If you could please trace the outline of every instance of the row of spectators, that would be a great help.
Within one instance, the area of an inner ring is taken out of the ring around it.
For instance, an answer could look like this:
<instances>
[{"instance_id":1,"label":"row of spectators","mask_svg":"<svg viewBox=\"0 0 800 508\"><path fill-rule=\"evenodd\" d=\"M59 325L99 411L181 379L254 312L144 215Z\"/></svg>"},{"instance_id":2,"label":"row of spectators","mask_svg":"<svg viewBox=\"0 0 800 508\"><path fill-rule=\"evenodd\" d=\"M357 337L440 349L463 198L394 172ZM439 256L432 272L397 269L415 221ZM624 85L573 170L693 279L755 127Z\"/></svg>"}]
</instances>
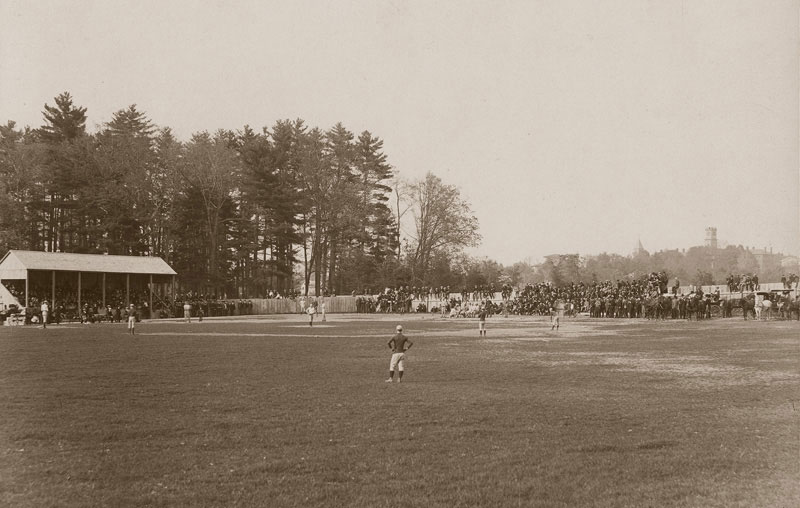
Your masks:
<instances>
[{"instance_id":1,"label":"row of spectators","mask_svg":"<svg viewBox=\"0 0 800 508\"><path fill-rule=\"evenodd\" d=\"M757 275L753 274L731 274L725 279L731 292L744 291L754 291L759 289L759 280Z\"/></svg>"},{"instance_id":2,"label":"row of spectators","mask_svg":"<svg viewBox=\"0 0 800 508\"><path fill-rule=\"evenodd\" d=\"M286 291L282 293L279 291L273 290L269 290L265 295L265 299L296 299L301 296L300 292L294 290Z\"/></svg>"},{"instance_id":3,"label":"row of spectators","mask_svg":"<svg viewBox=\"0 0 800 508\"><path fill-rule=\"evenodd\" d=\"M437 306L432 306L431 313L439 313L441 317L456 318L465 318L476 317L483 308L489 316L496 314L502 313L507 315L508 302L495 303L489 298L482 301L464 300L456 299L444 300Z\"/></svg>"},{"instance_id":4,"label":"row of spectators","mask_svg":"<svg viewBox=\"0 0 800 508\"><path fill-rule=\"evenodd\" d=\"M451 289L450 286L444 286L432 287L424 286L418 287L405 285L401 285L397 287L387 287L377 292L372 288L362 288L360 292L355 290L351 292L351 296L366 295L370 296L377 295L395 294L410 295L413 300L440 299L450 294Z\"/></svg>"},{"instance_id":5,"label":"row of spectators","mask_svg":"<svg viewBox=\"0 0 800 508\"><path fill-rule=\"evenodd\" d=\"M428 292L412 287L387 288L377 296L358 296L356 300L357 313L382 312L411 312L413 300L419 301L415 312L435 312L443 315L457 317L474 315L481 306L493 312L527 315L549 315L557 301L562 302L566 315L573 315L579 312L588 312L595 316L610 317L641 317L646 315L646 303L651 299L667 293L669 279L665 271L651 273L639 279L618 281L605 281L588 284L582 282L559 286L549 283L528 284L520 290L514 290L510 285L504 284L500 290L502 301L496 304L492 301L497 292L494 285L476 286L472 292L462 288L460 299L452 297L450 293ZM677 293L678 280L672 290ZM695 297L702 292L698 291L691 295ZM440 291L446 291L448 287L442 287Z\"/></svg>"},{"instance_id":6,"label":"row of spectators","mask_svg":"<svg viewBox=\"0 0 800 508\"><path fill-rule=\"evenodd\" d=\"M449 286L441 286L437 288L420 288L405 286L401 286L397 288L386 288L380 293L376 295L365 293L356 297L356 307L358 313L407 313L412 312L413 300L420 302L415 312L426 312L428 304L438 309L443 306L442 301L447 301L451 294ZM477 302L492 298L497 293L493 284L485 286L476 286L474 291L470 292L465 289L461 291L461 301L472 301Z\"/></svg>"},{"instance_id":7,"label":"row of spectators","mask_svg":"<svg viewBox=\"0 0 800 508\"><path fill-rule=\"evenodd\" d=\"M51 291L34 287L29 298L27 309L18 308L19 313L24 313L28 321L34 316L41 318L41 306L46 300L51 308L49 321L57 323L63 321L97 322L104 321L118 322L125 319L129 308L128 304L133 304L140 318L162 318L183 316L183 307L186 302L192 306L192 316L227 316L253 314L253 304L251 300L239 299L219 299L200 293L188 292L177 295L175 299L154 296L153 309L150 309L150 293L146 290L132 290L127 298L125 290L117 289L106 290L104 306L102 292L90 287L81 291L80 307L78 303L77 292L68 288L56 288L54 304ZM25 301L24 286L21 291L13 281L4 281L4 285L15 298L24 305Z\"/></svg>"},{"instance_id":8,"label":"row of spectators","mask_svg":"<svg viewBox=\"0 0 800 508\"><path fill-rule=\"evenodd\" d=\"M759 280L758 275L752 274L732 274L725 278L731 292L748 291L756 291L760 289ZM785 289L792 289L798 287L798 282L800 282L800 276L794 273L787 274L789 275L783 274L780 280Z\"/></svg>"},{"instance_id":9,"label":"row of spectators","mask_svg":"<svg viewBox=\"0 0 800 508\"><path fill-rule=\"evenodd\" d=\"M583 282L557 286L551 283L528 284L520 290L506 284L500 287L501 304L492 303L497 294L497 288L492 284L474 287L472 291L462 288L459 299L453 297L450 286L386 288L377 295L364 294L356 297L356 312L361 313L384 313L435 312L457 317L471 315L482 305L492 312L528 315L549 315L556 301L563 302L567 315L585 311L596 317L645 317L648 301L668 293L668 276L663 270L632 280L594 282L589 284ZM130 291L129 299L143 318L182 316L184 304L190 304L192 316L228 316L253 314L253 302L248 299L221 299L201 293L189 292L178 294L175 299L154 299L152 313L149 307L149 290ZM96 289L84 289L81 293L81 307L78 308L77 293L67 288L56 288L56 307L50 307L53 320L64 320L90 322L101 320L119 321L125 318L127 294L123 289L106 290L106 306L102 305L102 294ZM732 291L758 289L758 277L754 275L732 276L727 280ZM34 314L44 300L49 300L50 293L43 288L33 289L27 314ZM11 281L5 281L4 285L19 301L24 301L24 290ZM799 278L795 273L781 278L785 288L796 287ZM677 279L672 289L676 297L673 304L679 317L681 303L685 298L677 297ZM690 297L702 296L702 291L698 289ZM283 298L281 294L271 293L270 298ZM411 308L415 299L418 303L416 309Z\"/></svg>"},{"instance_id":10,"label":"row of spectators","mask_svg":"<svg viewBox=\"0 0 800 508\"><path fill-rule=\"evenodd\" d=\"M615 308L617 300L624 301L626 308L632 308L627 312L641 315L641 303L647 298L667 293L668 278L665 272L653 272L639 279L618 281L604 281L596 283L586 284L582 282L560 286L556 286L550 282L526 285L510 303L509 312L514 314L539 315L548 315L557 300L566 304L567 312L590 312L590 303L601 301L607 301L614 302ZM635 310L638 303L639 311Z\"/></svg>"},{"instance_id":11,"label":"row of spectators","mask_svg":"<svg viewBox=\"0 0 800 508\"><path fill-rule=\"evenodd\" d=\"M188 304L190 308L191 317L249 315L253 313L253 304L252 300L246 299L222 299L202 293L189 291L184 293L177 294L175 299L167 299L167 314L159 317L182 317L184 314L184 305Z\"/></svg>"},{"instance_id":12,"label":"row of spectators","mask_svg":"<svg viewBox=\"0 0 800 508\"><path fill-rule=\"evenodd\" d=\"M392 288L387 288L386 292L373 296L356 296L356 311L359 313L408 313L412 311L412 303L414 298L410 293L406 293L401 287L398 291Z\"/></svg>"},{"instance_id":13,"label":"row of spectators","mask_svg":"<svg viewBox=\"0 0 800 508\"><path fill-rule=\"evenodd\" d=\"M389 287L385 288L378 293L374 293L372 288L363 288L361 292L353 291L351 296L366 295L373 295L400 294L404 296L410 296L414 300L428 301L435 300L441 300L449 297L454 290L449 286L442 286L432 287L424 286L420 287L414 286L402 285L397 287ZM459 293L463 301L478 301L493 297L498 291L496 284L487 284L485 285L476 285L469 289L465 286L460 289ZM503 284L500 290L504 300L510 297L514 289L509 284Z\"/></svg>"},{"instance_id":14,"label":"row of spectators","mask_svg":"<svg viewBox=\"0 0 800 508\"><path fill-rule=\"evenodd\" d=\"M57 287L55 293L55 306L51 311L54 320L81 321L97 320L92 316L105 316L112 313L116 309L127 309L127 303L132 303L143 312L145 317L149 317L150 313L149 304L149 292L141 290L137 291L132 290L127 299L125 290L119 289L111 289L106 291L104 306L102 291L93 288L82 290L79 304L77 290L71 288ZM47 301L51 307L53 294L51 289L33 287L28 301L29 309L35 310L26 312L27 315L36 314L42 303ZM15 298L23 305L25 304L24 282L21 286L17 281L3 281L4 285Z\"/></svg>"},{"instance_id":15,"label":"row of spectators","mask_svg":"<svg viewBox=\"0 0 800 508\"><path fill-rule=\"evenodd\" d=\"M66 322L94 323L103 321L112 322L125 322L131 312L135 312L138 320L149 317L150 311L147 303L142 304L131 307L118 304L105 306L86 303L79 309L56 303L56 306L50 306L48 301L49 314L48 319L48 324L58 324ZM26 308L20 308L15 305L0 314L0 321L4 321L8 316L16 314L24 316L25 324L34 324L41 323L43 319L42 306L46 299L42 299L40 304L37 298L34 306L30 306Z\"/></svg>"},{"instance_id":16,"label":"row of spectators","mask_svg":"<svg viewBox=\"0 0 800 508\"><path fill-rule=\"evenodd\" d=\"M797 288L800 281L800 277L796 274L792 273L791 274L782 276L781 281L785 289Z\"/></svg>"}]
</instances>

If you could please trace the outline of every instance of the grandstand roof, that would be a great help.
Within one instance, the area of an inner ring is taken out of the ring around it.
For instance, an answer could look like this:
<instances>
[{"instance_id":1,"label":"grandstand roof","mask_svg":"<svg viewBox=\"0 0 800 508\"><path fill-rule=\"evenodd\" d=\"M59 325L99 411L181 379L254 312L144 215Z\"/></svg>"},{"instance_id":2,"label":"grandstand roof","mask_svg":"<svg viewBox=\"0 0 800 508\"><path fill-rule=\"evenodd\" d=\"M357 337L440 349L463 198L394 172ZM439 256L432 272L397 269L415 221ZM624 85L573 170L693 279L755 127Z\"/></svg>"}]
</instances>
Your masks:
<instances>
[{"instance_id":1,"label":"grandstand roof","mask_svg":"<svg viewBox=\"0 0 800 508\"><path fill-rule=\"evenodd\" d=\"M43 270L141 274L166 275L176 275L175 271L160 257L60 253L18 250L10 250L0 261L0 279L8 279L25 278L25 270Z\"/></svg>"}]
</instances>

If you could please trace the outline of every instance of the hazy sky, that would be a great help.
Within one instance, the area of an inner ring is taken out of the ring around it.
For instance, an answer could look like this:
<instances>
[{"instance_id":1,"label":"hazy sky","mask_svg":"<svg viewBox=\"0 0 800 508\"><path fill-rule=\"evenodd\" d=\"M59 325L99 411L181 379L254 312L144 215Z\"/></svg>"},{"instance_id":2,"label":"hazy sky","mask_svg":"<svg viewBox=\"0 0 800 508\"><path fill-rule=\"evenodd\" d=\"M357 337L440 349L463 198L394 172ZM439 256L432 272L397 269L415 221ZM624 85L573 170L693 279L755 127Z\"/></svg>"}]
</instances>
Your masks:
<instances>
[{"instance_id":1,"label":"hazy sky","mask_svg":"<svg viewBox=\"0 0 800 508\"><path fill-rule=\"evenodd\" d=\"M431 171L460 189L480 221L484 244L472 253L507 263L554 253L630 253L639 239L649 251L702 244L706 226L716 226L721 241L800 254L800 126L797 0L733 0L431 1L57 1L1 0L0 5L0 120L39 127L44 104L68 90L78 105L87 107L90 131L111 118L112 113L135 103L159 126L170 126L184 141L195 131L270 126L279 118L300 118L325 130L339 121L356 133L367 130L384 139L386 155L400 176L411 181Z\"/></svg>"}]
</instances>

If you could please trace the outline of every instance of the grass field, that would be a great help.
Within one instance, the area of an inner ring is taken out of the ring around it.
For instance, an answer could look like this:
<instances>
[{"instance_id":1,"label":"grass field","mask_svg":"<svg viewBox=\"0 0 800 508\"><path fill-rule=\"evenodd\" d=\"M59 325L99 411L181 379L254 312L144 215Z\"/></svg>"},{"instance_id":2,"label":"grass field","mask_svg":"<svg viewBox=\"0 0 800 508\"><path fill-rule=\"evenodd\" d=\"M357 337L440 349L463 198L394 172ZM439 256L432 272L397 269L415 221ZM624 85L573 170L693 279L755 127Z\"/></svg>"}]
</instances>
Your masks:
<instances>
[{"instance_id":1,"label":"grass field","mask_svg":"<svg viewBox=\"0 0 800 508\"><path fill-rule=\"evenodd\" d=\"M490 318L487 338L478 338L477 321L335 315L310 329L300 316L179 323L139 323L136 337L127 336L123 325L63 325L46 329L0 327L0 505L18 507L152 506L487 507L523 506L562 507L587 506L796 507L800 499L800 323L780 321L651 322L639 320L569 320L555 333L542 318ZM413 341L403 384L385 384L390 353L386 343L400 321Z\"/></svg>"}]
</instances>

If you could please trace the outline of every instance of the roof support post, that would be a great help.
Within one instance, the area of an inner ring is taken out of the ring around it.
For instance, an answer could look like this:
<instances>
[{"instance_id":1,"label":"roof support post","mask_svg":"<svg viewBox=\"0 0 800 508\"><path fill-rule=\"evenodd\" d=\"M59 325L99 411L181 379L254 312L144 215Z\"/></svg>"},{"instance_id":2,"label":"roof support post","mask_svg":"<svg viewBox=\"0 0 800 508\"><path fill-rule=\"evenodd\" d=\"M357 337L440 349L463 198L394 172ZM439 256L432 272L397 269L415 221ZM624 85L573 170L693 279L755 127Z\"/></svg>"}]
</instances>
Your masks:
<instances>
[{"instance_id":1,"label":"roof support post","mask_svg":"<svg viewBox=\"0 0 800 508\"><path fill-rule=\"evenodd\" d=\"M78 274L77 289L77 310L79 315L81 315L82 310L81 299L81 273L79 270Z\"/></svg>"},{"instance_id":2,"label":"roof support post","mask_svg":"<svg viewBox=\"0 0 800 508\"><path fill-rule=\"evenodd\" d=\"M149 276L149 310L150 314L149 318L152 319L153 315L153 277L151 273Z\"/></svg>"},{"instance_id":3,"label":"roof support post","mask_svg":"<svg viewBox=\"0 0 800 508\"><path fill-rule=\"evenodd\" d=\"M55 315L56 295L55 297L56 291L56 271L52 269L51 274L51 298L50 307L53 315Z\"/></svg>"},{"instance_id":4,"label":"roof support post","mask_svg":"<svg viewBox=\"0 0 800 508\"><path fill-rule=\"evenodd\" d=\"M106 274L104 271L102 274L102 305L105 310L106 307Z\"/></svg>"},{"instance_id":5,"label":"roof support post","mask_svg":"<svg viewBox=\"0 0 800 508\"><path fill-rule=\"evenodd\" d=\"M127 309L130 305L130 273L126 274L126 307Z\"/></svg>"},{"instance_id":6,"label":"roof support post","mask_svg":"<svg viewBox=\"0 0 800 508\"><path fill-rule=\"evenodd\" d=\"M24 272L26 273L25 284L25 308L29 307L29 269Z\"/></svg>"}]
</instances>

